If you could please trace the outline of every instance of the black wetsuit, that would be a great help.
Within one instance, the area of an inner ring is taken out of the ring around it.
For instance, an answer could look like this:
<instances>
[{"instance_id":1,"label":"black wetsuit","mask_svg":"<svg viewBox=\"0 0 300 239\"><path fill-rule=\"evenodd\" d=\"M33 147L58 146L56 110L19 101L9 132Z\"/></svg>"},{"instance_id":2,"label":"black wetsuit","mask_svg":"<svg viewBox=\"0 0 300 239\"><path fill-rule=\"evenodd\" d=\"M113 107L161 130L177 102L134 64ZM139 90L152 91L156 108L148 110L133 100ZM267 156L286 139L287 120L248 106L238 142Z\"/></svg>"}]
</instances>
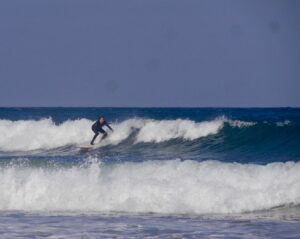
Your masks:
<instances>
[{"instance_id":1,"label":"black wetsuit","mask_svg":"<svg viewBox=\"0 0 300 239\"><path fill-rule=\"evenodd\" d=\"M101 140L107 137L107 134L105 130L103 130L103 126L107 126L110 130L113 130L107 122L105 121L102 123L98 122L100 121L98 120L92 125L92 129L95 134L91 142L92 146L93 145L95 140L99 134L100 133L104 134L103 135L101 139Z\"/></svg>"}]
</instances>

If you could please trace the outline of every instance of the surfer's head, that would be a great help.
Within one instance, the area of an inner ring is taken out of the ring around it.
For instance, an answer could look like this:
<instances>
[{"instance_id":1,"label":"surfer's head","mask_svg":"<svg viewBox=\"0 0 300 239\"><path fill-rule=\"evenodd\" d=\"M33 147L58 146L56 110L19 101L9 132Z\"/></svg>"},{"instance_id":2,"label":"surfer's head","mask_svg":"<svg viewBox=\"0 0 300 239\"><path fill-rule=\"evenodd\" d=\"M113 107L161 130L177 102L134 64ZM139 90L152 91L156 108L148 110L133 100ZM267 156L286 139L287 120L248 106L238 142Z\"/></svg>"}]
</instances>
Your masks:
<instances>
[{"instance_id":1,"label":"surfer's head","mask_svg":"<svg viewBox=\"0 0 300 239\"><path fill-rule=\"evenodd\" d=\"M105 121L104 117L102 116L101 115L98 119L99 122L102 123Z\"/></svg>"}]
</instances>

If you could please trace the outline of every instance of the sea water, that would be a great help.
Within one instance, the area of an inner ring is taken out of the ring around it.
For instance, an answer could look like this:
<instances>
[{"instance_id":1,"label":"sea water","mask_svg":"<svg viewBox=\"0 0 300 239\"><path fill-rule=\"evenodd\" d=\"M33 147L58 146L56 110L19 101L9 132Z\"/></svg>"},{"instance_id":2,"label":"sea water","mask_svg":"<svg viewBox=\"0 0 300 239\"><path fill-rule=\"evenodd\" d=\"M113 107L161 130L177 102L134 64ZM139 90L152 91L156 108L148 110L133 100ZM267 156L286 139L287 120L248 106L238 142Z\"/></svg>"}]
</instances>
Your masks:
<instances>
[{"instance_id":1,"label":"sea water","mask_svg":"<svg viewBox=\"0 0 300 239\"><path fill-rule=\"evenodd\" d=\"M300 238L300 109L292 108L255 108L251 109L213 108L0 108L0 237L5 238L182 238ZM91 125L100 115L104 115L114 130L103 142L99 136L93 149L80 149L79 145L89 144L93 136Z\"/></svg>"}]
</instances>

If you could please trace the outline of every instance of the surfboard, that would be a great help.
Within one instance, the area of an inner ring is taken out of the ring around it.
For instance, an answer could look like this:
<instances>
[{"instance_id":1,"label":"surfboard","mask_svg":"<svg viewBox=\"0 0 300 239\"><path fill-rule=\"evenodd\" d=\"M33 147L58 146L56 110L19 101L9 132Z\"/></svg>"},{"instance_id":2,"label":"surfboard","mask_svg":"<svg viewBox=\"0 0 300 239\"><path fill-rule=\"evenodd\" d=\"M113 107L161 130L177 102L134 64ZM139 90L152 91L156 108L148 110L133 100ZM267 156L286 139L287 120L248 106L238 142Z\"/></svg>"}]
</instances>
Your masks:
<instances>
[{"instance_id":1,"label":"surfboard","mask_svg":"<svg viewBox=\"0 0 300 239\"><path fill-rule=\"evenodd\" d=\"M78 145L77 148L82 149L91 149L95 147L95 145L85 144L87 145Z\"/></svg>"}]
</instances>

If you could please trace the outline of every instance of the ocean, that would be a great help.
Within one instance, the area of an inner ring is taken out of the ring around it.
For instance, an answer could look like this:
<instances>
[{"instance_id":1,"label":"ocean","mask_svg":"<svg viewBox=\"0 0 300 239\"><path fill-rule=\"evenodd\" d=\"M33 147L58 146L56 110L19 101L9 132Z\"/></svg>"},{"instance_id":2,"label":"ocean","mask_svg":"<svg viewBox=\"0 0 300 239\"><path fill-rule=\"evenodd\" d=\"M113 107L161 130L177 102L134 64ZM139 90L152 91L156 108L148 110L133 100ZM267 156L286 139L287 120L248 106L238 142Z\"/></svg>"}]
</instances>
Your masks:
<instances>
[{"instance_id":1,"label":"ocean","mask_svg":"<svg viewBox=\"0 0 300 239\"><path fill-rule=\"evenodd\" d=\"M0 238L300 238L300 108L0 108ZM78 146L89 144L93 136L91 126L101 114L114 129L105 140L99 142L100 136L96 139L96 146L91 149L82 149Z\"/></svg>"}]
</instances>

